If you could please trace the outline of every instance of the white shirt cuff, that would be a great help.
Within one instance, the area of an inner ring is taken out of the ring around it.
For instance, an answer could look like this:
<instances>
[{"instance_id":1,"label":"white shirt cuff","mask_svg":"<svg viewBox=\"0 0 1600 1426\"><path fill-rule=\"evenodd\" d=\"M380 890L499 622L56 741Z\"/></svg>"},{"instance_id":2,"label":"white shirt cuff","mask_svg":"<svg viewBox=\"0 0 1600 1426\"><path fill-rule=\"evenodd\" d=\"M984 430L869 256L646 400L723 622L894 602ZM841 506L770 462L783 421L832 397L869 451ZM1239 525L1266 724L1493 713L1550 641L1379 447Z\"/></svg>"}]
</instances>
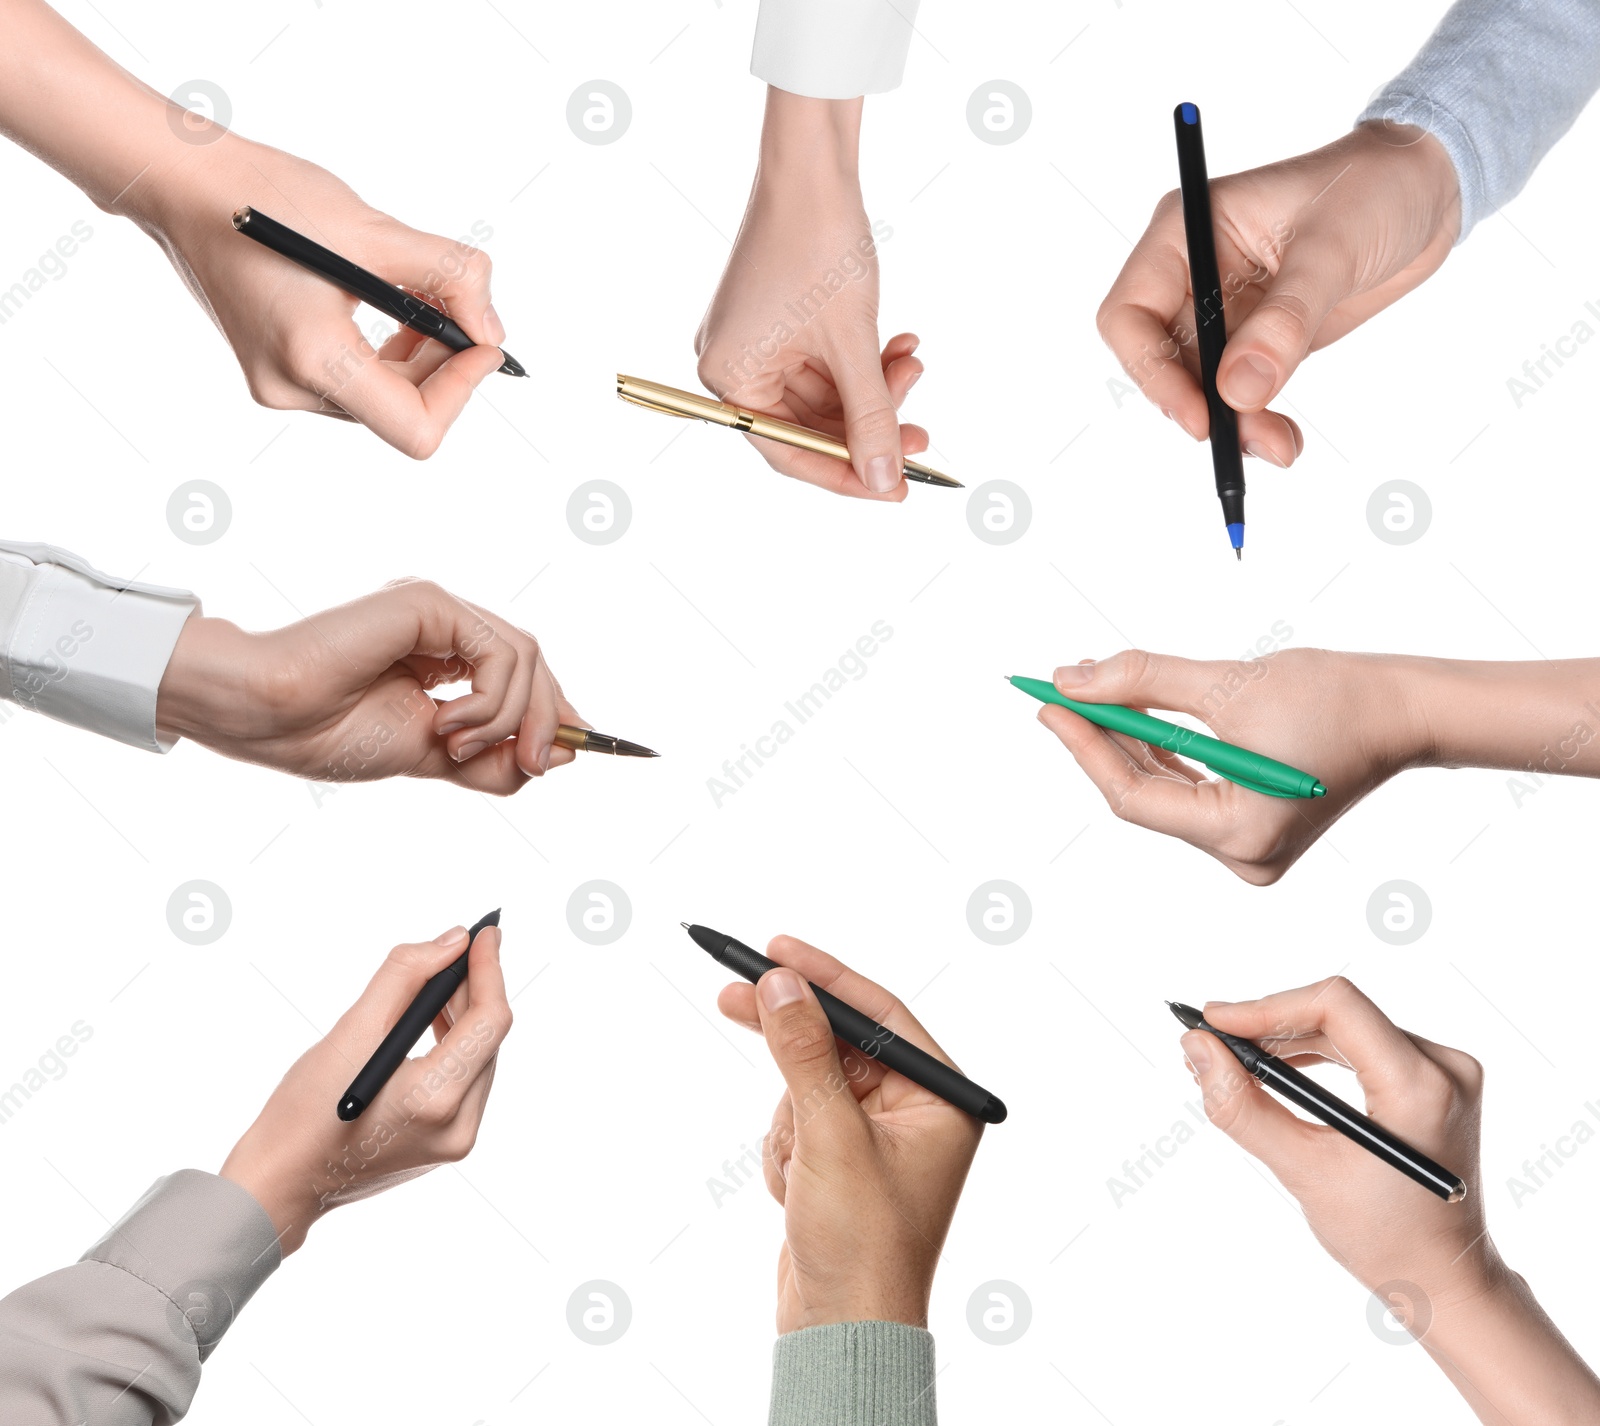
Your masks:
<instances>
[{"instance_id":1,"label":"white shirt cuff","mask_svg":"<svg viewBox=\"0 0 1600 1426\"><path fill-rule=\"evenodd\" d=\"M760 0L750 72L770 85L803 96L826 99L845 99L892 90L902 82L919 0Z\"/></svg>"},{"instance_id":2,"label":"white shirt cuff","mask_svg":"<svg viewBox=\"0 0 1600 1426\"><path fill-rule=\"evenodd\" d=\"M183 625L201 604L192 593L104 575L70 552L46 544L0 541L0 698L56 719L149 751L168 751L176 740L159 734L156 727L157 690Z\"/></svg>"}]
</instances>

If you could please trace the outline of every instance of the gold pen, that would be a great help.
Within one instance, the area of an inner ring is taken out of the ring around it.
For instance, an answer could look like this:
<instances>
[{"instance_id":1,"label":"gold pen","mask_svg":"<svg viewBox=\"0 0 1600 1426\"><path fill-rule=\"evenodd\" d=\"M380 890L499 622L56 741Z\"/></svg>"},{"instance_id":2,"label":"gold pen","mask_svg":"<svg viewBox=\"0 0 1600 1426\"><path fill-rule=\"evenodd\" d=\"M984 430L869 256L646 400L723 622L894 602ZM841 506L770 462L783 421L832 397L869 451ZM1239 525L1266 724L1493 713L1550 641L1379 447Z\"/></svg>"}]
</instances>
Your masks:
<instances>
[{"instance_id":1,"label":"gold pen","mask_svg":"<svg viewBox=\"0 0 1600 1426\"><path fill-rule=\"evenodd\" d=\"M593 730L560 725L554 739L556 745L578 752L595 752L628 757L659 757L658 753L641 745Z\"/></svg>"},{"instance_id":2,"label":"gold pen","mask_svg":"<svg viewBox=\"0 0 1600 1426\"><path fill-rule=\"evenodd\" d=\"M701 395L618 373L617 390L619 398L642 407L678 417L701 420L843 461L851 459L844 443L819 432ZM964 488L962 483L912 459L905 459L902 473L906 479L947 488Z\"/></svg>"}]
</instances>

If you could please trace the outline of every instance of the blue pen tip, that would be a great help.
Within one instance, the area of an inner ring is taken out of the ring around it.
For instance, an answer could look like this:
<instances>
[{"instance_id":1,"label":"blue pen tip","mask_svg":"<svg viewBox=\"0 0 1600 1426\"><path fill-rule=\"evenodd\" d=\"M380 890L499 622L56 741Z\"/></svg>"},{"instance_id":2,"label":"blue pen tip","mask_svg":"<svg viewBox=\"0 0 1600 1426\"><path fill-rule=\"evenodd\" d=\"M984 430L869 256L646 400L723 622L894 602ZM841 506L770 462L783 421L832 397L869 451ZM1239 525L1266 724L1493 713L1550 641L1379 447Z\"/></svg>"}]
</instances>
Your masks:
<instances>
[{"instance_id":1,"label":"blue pen tip","mask_svg":"<svg viewBox=\"0 0 1600 1426\"><path fill-rule=\"evenodd\" d=\"M1185 102L1180 105L1180 112L1182 120L1185 124L1194 125L1198 123L1199 117L1197 106L1192 103Z\"/></svg>"},{"instance_id":2,"label":"blue pen tip","mask_svg":"<svg viewBox=\"0 0 1600 1426\"><path fill-rule=\"evenodd\" d=\"M1241 551L1244 540L1244 525L1241 521L1237 523L1230 523L1226 526L1232 548Z\"/></svg>"}]
</instances>

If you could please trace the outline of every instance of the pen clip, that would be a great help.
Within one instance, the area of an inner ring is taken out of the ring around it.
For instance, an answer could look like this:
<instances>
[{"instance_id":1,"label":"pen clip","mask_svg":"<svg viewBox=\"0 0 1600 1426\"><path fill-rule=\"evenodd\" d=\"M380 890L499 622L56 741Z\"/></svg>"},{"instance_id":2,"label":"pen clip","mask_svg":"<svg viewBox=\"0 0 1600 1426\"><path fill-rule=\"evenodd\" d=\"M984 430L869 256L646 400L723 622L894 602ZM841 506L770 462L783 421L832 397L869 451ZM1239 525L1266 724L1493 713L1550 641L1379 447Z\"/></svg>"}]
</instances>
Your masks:
<instances>
[{"instance_id":1,"label":"pen clip","mask_svg":"<svg viewBox=\"0 0 1600 1426\"><path fill-rule=\"evenodd\" d=\"M638 395L617 391L618 399L659 413L687 420L707 420L702 416L693 416L668 406L656 403Z\"/></svg>"}]
</instances>

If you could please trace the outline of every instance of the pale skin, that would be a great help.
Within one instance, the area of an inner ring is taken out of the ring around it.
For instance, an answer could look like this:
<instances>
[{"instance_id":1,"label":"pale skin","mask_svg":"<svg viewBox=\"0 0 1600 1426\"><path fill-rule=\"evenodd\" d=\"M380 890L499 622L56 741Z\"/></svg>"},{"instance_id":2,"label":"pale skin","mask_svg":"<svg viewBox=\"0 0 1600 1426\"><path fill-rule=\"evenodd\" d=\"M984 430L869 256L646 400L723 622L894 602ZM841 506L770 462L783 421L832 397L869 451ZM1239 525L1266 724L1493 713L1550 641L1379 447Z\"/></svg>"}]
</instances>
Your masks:
<instances>
[{"instance_id":1,"label":"pale skin","mask_svg":"<svg viewBox=\"0 0 1600 1426\"><path fill-rule=\"evenodd\" d=\"M1464 1201L1448 1205L1327 1125L1306 1122L1261 1087L1218 1039L1202 1030L1186 1032L1181 1042L1211 1122L1266 1166L1299 1203L1318 1242L1355 1277L1382 1297L1488 1426L1574 1426L1600 1419L1600 1382L1540 1307L1527 1282L1505 1264L1488 1233L1478 1157L1483 1069L1473 1057L1398 1028L1360 991L1343 977L1241 1003L1208 1002L1203 1012L1215 1028L1260 1043L1273 1054L1301 1066L1332 1063L1354 1071L1368 1115L1412 1146L1461 1175L1469 1187Z\"/></svg>"},{"instance_id":2,"label":"pale skin","mask_svg":"<svg viewBox=\"0 0 1600 1426\"><path fill-rule=\"evenodd\" d=\"M558 726L589 727L567 701L535 638L501 617L424 580L407 580L272 632L248 633L225 620L195 615L186 622L158 689L157 727L235 759L263 765L297 777L338 783L401 776L442 779L475 791L507 795L576 756L553 742ZM430 691L465 681L471 689L441 702Z\"/></svg>"},{"instance_id":3,"label":"pale skin","mask_svg":"<svg viewBox=\"0 0 1600 1426\"><path fill-rule=\"evenodd\" d=\"M934 1272L984 1125L881 1064L837 1041L807 980L823 988L946 1063L952 1062L896 997L825 953L789 936L772 940L766 954L780 964L753 986L740 981L723 989L718 1008L730 1019L763 1036L786 1085L762 1150L766 1185L785 1213L785 1236L778 1263L778 1333L843 1322L888 1321L926 1328Z\"/></svg>"},{"instance_id":4,"label":"pale skin","mask_svg":"<svg viewBox=\"0 0 1600 1426\"><path fill-rule=\"evenodd\" d=\"M1220 738L1308 772L1326 784L1326 797L1282 800L1247 790L1142 742L1106 731L1061 706L1041 705L1038 718L1057 736L1122 820L1190 842L1254 885L1273 884L1351 807L1397 774L1419 767L1496 768L1533 776L1600 776L1600 659L1487 662L1288 648L1254 661L1195 661L1136 649L1055 670L1055 687L1073 699L1187 714Z\"/></svg>"},{"instance_id":5,"label":"pale skin","mask_svg":"<svg viewBox=\"0 0 1600 1426\"><path fill-rule=\"evenodd\" d=\"M432 1048L407 1060L358 1119L346 1124L333 1111L353 1077L430 977L457 959L469 943L466 929L458 926L428 942L395 946L360 997L326 1036L293 1064L252 1125L229 1154L219 1173L249 1191L273 1221L284 1257L301 1247L311 1227L332 1208L380 1193L445 1163L461 1161L475 1144L493 1080L497 1053L513 1022L500 965L500 930L488 927L471 941L467 978L435 1022Z\"/></svg>"},{"instance_id":6,"label":"pale skin","mask_svg":"<svg viewBox=\"0 0 1600 1426\"><path fill-rule=\"evenodd\" d=\"M812 99L770 88L758 164L745 214L722 277L695 338L700 381L723 400L829 434L848 446L850 463L751 437L751 442L776 471L841 495L897 501L904 498L903 457L927 450L927 431L898 421L898 409L923 371L916 335L901 332L880 347L878 332L879 265L877 247L863 204L857 165L862 101Z\"/></svg>"},{"instance_id":7,"label":"pale skin","mask_svg":"<svg viewBox=\"0 0 1600 1426\"><path fill-rule=\"evenodd\" d=\"M1270 408L1307 355L1343 337L1429 278L1446 259L1460 229L1459 185L1448 156L1436 139L1413 127L1372 122L1313 152L1210 182L1228 344L1218 370L1218 392L1240 415L1240 439L1246 454L1283 468L1293 463L1304 447L1303 433L1291 418ZM1163 199L1098 311L1099 331L1137 388L1195 441L1209 437L1209 416L1199 381L1191 284L1179 194L1171 191Z\"/></svg>"},{"instance_id":8,"label":"pale skin","mask_svg":"<svg viewBox=\"0 0 1600 1426\"><path fill-rule=\"evenodd\" d=\"M118 66L40 0L5 0L0 7L7 43L0 50L0 132L60 171L104 211L129 218L159 244L190 292L230 343L255 400L274 409L309 411L359 422L409 456L422 460L434 452L480 382L499 366L505 330L491 303L489 258L469 244L418 231L368 206L336 176L292 155L246 139L181 108ZM356 323L357 302L325 281L232 231L231 214L248 204L446 310L478 345L458 354L403 327L375 350Z\"/></svg>"}]
</instances>

